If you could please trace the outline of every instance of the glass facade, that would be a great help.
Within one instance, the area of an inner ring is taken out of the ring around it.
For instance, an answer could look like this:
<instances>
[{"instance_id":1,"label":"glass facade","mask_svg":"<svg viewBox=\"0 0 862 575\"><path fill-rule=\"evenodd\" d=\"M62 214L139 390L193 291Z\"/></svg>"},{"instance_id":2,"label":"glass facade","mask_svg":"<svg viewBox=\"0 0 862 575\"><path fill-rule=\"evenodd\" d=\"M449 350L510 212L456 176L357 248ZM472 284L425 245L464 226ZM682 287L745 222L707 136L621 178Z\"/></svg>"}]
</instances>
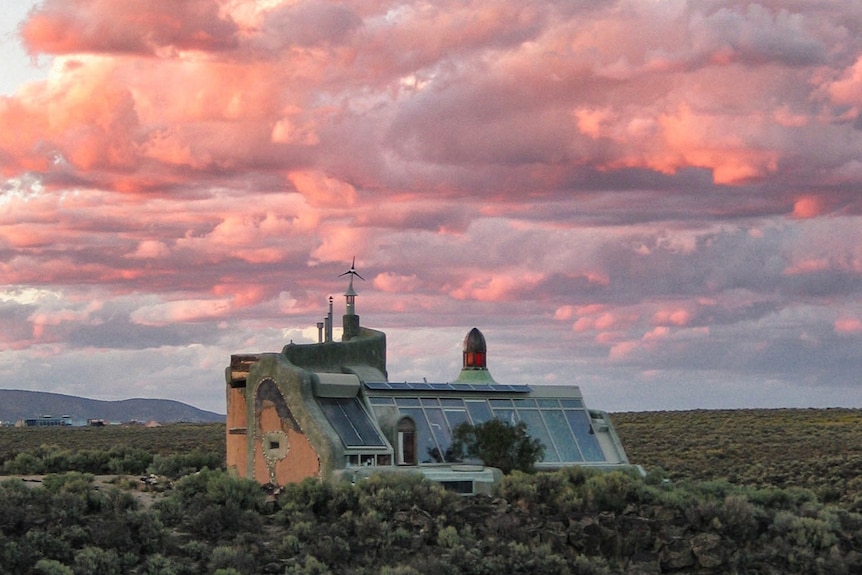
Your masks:
<instances>
[{"instance_id":1,"label":"glass facade","mask_svg":"<svg viewBox=\"0 0 862 575\"><path fill-rule=\"evenodd\" d=\"M434 463L451 462L446 455L451 443L451 432L459 423L481 424L492 418L502 419L514 425L521 421L525 423L530 436L540 440L546 449L542 463L569 463L602 462L606 459L591 427L589 415L580 399L535 398L527 397L493 397L493 392L490 397L451 397L423 395L419 396L370 396L369 400L374 409L390 410L394 407L398 409L399 417L410 417L416 425L417 457L419 463Z\"/></svg>"},{"instance_id":2,"label":"glass facade","mask_svg":"<svg viewBox=\"0 0 862 575\"><path fill-rule=\"evenodd\" d=\"M363 407L358 397L351 398L316 398L329 422L339 436L344 446L350 448L361 448L365 447L384 448L386 444L378 432L375 424L370 420L369 416Z\"/></svg>"}]
</instances>

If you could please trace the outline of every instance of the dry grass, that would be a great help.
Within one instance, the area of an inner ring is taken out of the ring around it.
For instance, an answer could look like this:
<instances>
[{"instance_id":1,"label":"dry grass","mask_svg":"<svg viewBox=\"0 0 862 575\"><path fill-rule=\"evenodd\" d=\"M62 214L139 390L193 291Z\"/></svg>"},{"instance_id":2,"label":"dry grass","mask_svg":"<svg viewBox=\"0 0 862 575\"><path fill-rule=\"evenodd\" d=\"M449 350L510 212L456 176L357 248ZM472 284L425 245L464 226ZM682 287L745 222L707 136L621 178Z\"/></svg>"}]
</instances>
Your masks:
<instances>
[{"instance_id":1,"label":"dry grass","mask_svg":"<svg viewBox=\"0 0 862 575\"><path fill-rule=\"evenodd\" d=\"M631 461L647 468L663 468L671 479L704 481L723 480L736 484L763 487L801 487L814 490L821 500L847 503L862 495L862 409L760 409L756 410L735 410L613 413L612 419Z\"/></svg>"}]
</instances>

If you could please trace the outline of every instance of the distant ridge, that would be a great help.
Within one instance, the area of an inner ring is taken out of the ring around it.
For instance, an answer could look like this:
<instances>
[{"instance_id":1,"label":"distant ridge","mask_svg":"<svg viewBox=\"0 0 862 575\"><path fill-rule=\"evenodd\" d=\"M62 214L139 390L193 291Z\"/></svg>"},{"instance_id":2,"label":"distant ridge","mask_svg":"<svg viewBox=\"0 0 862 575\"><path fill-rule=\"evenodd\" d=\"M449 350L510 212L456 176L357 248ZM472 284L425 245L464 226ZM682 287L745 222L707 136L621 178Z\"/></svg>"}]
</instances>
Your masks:
<instances>
[{"instance_id":1,"label":"distant ridge","mask_svg":"<svg viewBox=\"0 0 862 575\"><path fill-rule=\"evenodd\" d=\"M73 420L101 419L113 423L120 423L133 421L146 422L153 420L162 423L189 422L200 423L225 421L225 416L213 412L202 410L178 401L158 399L143 399L139 398L115 401L97 400L55 393L20 390L8 390L0 389L0 421L13 423L22 419L47 415L58 417L68 415Z\"/></svg>"}]
</instances>

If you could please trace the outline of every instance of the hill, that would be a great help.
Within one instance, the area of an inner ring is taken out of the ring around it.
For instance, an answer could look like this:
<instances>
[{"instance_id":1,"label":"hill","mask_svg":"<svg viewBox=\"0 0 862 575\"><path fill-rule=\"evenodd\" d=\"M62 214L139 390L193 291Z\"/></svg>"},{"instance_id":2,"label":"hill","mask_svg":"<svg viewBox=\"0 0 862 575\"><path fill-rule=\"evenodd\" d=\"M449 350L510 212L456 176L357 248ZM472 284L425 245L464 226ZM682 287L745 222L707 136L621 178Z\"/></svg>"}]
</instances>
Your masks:
<instances>
[{"instance_id":1,"label":"hill","mask_svg":"<svg viewBox=\"0 0 862 575\"><path fill-rule=\"evenodd\" d=\"M97 400L55 393L20 390L0 390L0 421L15 422L21 419L47 415L56 416L70 416L72 420L102 419L111 422L147 421L154 420L162 423L185 422L223 422L226 416L196 408L187 404L172 400L138 398L115 401Z\"/></svg>"}]
</instances>

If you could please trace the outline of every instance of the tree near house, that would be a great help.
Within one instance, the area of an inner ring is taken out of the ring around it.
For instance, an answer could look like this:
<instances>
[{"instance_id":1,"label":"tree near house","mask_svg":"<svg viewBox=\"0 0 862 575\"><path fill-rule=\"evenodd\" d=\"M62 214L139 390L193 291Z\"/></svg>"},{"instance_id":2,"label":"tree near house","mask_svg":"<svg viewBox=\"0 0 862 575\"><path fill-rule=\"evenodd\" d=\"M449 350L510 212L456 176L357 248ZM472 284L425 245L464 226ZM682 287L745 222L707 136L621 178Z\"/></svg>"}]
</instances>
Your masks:
<instances>
[{"instance_id":1,"label":"tree near house","mask_svg":"<svg viewBox=\"0 0 862 575\"><path fill-rule=\"evenodd\" d=\"M529 473L535 472L535 464L544 456L544 447L540 440L528 436L526 424L522 421L514 425L500 419L493 419L477 425L462 423L453 430L452 442L450 453L453 459L459 461L478 459L488 466L499 468L505 474L509 474L515 469Z\"/></svg>"}]
</instances>

